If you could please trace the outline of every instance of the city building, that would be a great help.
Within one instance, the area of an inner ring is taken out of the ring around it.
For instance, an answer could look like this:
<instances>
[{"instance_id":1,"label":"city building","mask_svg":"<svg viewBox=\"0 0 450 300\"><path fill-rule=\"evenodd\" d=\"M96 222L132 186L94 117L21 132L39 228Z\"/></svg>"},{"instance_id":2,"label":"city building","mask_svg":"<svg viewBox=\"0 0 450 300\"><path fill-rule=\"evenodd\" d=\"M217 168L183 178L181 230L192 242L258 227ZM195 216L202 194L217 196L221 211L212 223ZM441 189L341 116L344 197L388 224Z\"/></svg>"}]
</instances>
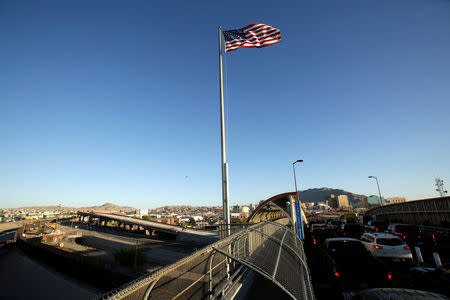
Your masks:
<instances>
[{"instance_id":1,"label":"city building","mask_svg":"<svg viewBox=\"0 0 450 300\"><path fill-rule=\"evenodd\" d=\"M362 207L365 208L369 208L369 206L370 206L368 202L368 198L366 197L365 197L361 199L362 203Z\"/></svg>"},{"instance_id":2,"label":"city building","mask_svg":"<svg viewBox=\"0 0 450 300\"><path fill-rule=\"evenodd\" d=\"M330 194L330 195L326 201L326 205L330 206L331 208L336 209L339 207L338 202L338 198L337 200L334 194Z\"/></svg>"},{"instance_id":3,"label":"city building","mask_svg":"<svg viewBox=\"0 0 450 300\"><path fill-rule=\"evenodd\" d=\"M233 207L232 205L231 212L234 213L239 213L241 211L241 207L238 205L234 205Z\"/></svg>"},{"instance_id":4,"label":"city building","mask_svg":"<svg viewBox=\"0 0 450 300\"><path fill-rule=\"evenodd\" d=\"M148 215L149 212L148 209L138 209L135 211L135 215L142 217L144 215Z\"/></svg>"},{"instance_id":5,"label":"city building","mask_svg":"<svg viewBox=\"0 0 450 300\"><path fill-rule=\"evenodd\" d=\"M348 196L346 195L338 195L338 207L341 209L347 209L351 206L349 205Z\"/></svg>"},{"instance_id":6,"label":"city building","mask_svg":"<svg viewBox=\"0 0 450 300\"><path fill-rule=\"evenodd\" d=\"M380 200L379 196L374 195L370 195L367 199L369 206L373 206L380 205ZM385 200L383 196L381 199L381 203L385 203Z\"/></svg>"},{"instance_id":7,"label":"city building","mask_svg":"<svg viewBox=\"0 0 450 300\"><path fill-rule=\"evenodd\" d=\"M240 212L243 213L249 214L250 210L250 208L246 206L242 206L240 209Z\"/></svg>"},{"instance_id":8,"label":"city building","mask_svg":"<svg viewBox=\"0 0 450 300\"><path fill-rule=\"evenodd\" d=\"M391 197L386 199L386 203L391 204L402 203L406 202L406 198L404 197Z\"/></svg>"}]
</instances>

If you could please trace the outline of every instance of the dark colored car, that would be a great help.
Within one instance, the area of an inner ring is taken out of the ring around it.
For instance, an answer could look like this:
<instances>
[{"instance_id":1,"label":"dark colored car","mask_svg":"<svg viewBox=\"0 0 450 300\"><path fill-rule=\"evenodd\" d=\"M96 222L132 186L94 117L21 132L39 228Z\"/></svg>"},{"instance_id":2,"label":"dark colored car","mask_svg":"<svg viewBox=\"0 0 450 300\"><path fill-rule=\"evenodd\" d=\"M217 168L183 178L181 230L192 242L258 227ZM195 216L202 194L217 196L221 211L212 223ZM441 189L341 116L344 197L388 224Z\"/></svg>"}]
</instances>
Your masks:
<instances>
[{"instance_id":1,"label":"dark colored car","mask_svg":"<svg viewBox=\"0 0 450 300\"><path fill-rule=\"evenodd\" d=\"M329 221L328 224L331 229L335 231L338 231L340 226L342 223L341 221L337 220L331 220L333 221Z\"/></svg>"},{"instance_id":2,"label":"dark colored car","mask_svg":"<svg viewBox=\"0 0 450 300\"><path fill-rule=\"evenodd\" d=\"M327 273L322 275L327 277L329 282L336 288L365 288L373 286L387 285L393 277L386 264L371 255L366 249L361 241L351 238L332 238L326 240L322 252L322 256L321 263L323 264L322 269Z\"/></svg>"},{"instance_id":3,"label":"dark colored car","mask_svg":"<svg viewBox=\"0 0 450 300\"><path fill-rule=\"evenodd\" d=\"M331 238L336 238L337 236L335 232L329 227L327 228L317 228L313 230L312 235L311 243L312 243L311 247L318 247L322 246L326 239Z\"/></svg>"},{"instance_id":4,"label":"dark colored car","mask_svg":"<svg viewBox=\"0 0 450 300\"><path fill-rule=\"evenodd\" d=\"M450 297L450 263L445 264L438 268L422 268L420 267L411 269L414 275L414 285L419 288L428 290L444 294Z\"/></svg>"},{"instance_id":5,"label":"dark colored car","mask_svg":"<svg viewBox=\"0 0 450 300\"><path fill-rule=\"evenodd\" d=\"M386 231L399 237L403 239L408 245L413 246L424 246L430 248L436 248L435 236L432 234L422 232L422 231L419 227L415 225L405 224L392 224L388 226Z\"/></svg>"},{"instance_id":6,"label":"dark colored car","mask_svg":"<svg viewBox=\"0 0 450 300\"><path fill-rule=\"evenodd\" d=\"M383 232L386 230L388 226L385 222L381 221L369 221L365 227L368 232Z\"/></svg>"},{"instance_id":7,"label":"dark colored car","mask_svg":"<svg viewBox=\"0 0 450 300\"><path fill-rule=\"evenodd\" d=\"M449 298L438 294L420 290L405 289L395 288L374 288L360 291L344 293L343 295L345 300L387 300L385 299L394 300L444 300Z\"/></svg>"},{"instance_id":8,"label":"dark colored car","mask_svg":"<svg viewBox=\"0 0 450 300\"><path fill-rule=\"evenodd\" d=\"M315 229L320 228L328 228L328 225L325 223L313 223L315 224L310 224L310 229L312 233Z\"/></svg>"},{"instance_id":9,"label":"dark colored car","mask_svg":"<svg viewBox=\"0 0 450 300\"><path fill-rule=\"evenodd\" d=\"M364 231L363 227L359 224L355 223L344 223L343 225L342 223L339 231L339 235L342 237L355 238L360 238Z\"/></svg>"}]
</instances>

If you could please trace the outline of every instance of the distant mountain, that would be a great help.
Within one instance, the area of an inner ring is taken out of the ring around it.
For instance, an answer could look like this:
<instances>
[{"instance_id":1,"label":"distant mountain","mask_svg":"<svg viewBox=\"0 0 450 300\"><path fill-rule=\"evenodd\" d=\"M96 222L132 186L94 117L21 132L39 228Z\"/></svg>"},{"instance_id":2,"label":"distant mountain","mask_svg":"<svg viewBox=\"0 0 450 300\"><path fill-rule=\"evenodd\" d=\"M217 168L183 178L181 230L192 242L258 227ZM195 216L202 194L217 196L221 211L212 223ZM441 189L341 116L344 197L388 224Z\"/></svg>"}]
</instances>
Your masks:
<instances>
[{"instance_id":1,"label":"distant mountain","mask_svg":"<svg viewBox=\"0 0 450 300\"><path fill-rule=\"evenodd\" d=\"M126 206L120 206L110 203L106 203L100 206L81 207L77 208L76 207L58 206L31 206L15 208L10 208L12 209L16 209L26 211L64 211L91 210L103 210L107 211L128 212L135 211L136 209L132 207Z\"/></svg>"},{"instance_id":2,"label":"distant mountain","mask_svg":"<svg viewBox=\"0 0 450 300\"><path fill-rule=\"evenodd\" d=\"M15 208L16 209L26 211L32 211L36 210L43 211L75 211L78 209L74 207L60 206L25 206L27 207L23 207Z\"/></svg>"},{"instance_id":3,"label":"distant mountain","mask_svg":"<svg viewBox=\"0 0 450 300\"><path fill-rule=\"evenodd\" d=\"M349 200L349 204L355 207L359 207L362 206L362 199L367 196L352 193L341 189L336 189L324 187L322 188L316 188L305 190L300 192L300 199L304 202L325 202L328 197L332 194L334 194L336 198L339 195L347 195Z\"/></svg>"},{"instance_id":4,"label":"distant mountain","mask_svg":"<svg viewBox=\"0 0 450 300\"><path fill-rule=\"evenodd\" d=\"M129 212L134 211L137 209L132 207L126 206L120 206L110 203L106 203L100 206L81 207L78 209L83 210L101 210L110 211L125 212Z\"/></svg>"}]
</instances>

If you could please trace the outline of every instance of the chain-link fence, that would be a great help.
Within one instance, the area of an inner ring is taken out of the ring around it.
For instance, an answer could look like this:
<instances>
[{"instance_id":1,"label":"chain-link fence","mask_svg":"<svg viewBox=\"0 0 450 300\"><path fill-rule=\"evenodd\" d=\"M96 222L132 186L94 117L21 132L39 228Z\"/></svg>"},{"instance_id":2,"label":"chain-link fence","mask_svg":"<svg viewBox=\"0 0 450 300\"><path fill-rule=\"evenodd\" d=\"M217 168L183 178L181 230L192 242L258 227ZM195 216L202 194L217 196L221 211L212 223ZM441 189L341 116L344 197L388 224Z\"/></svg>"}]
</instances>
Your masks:
<instances>
[{"instance_id":1,"label":"chain-link fence","mask_svg":"<svg viewBox=\"0 0 450 300\"><path fill-rule=\"evenodd\" d=\"M294 232L287 227L273 222L266 221L250 226L198 251L191 255L175 263L153 273L137 279L124 286L103 295L100 299L220 299L233 292L236 287L235 282L239 281L246 269L251 269L270 280L294 299L314 299L311 283L302 244Z\"/></svg>"}]
</instances>

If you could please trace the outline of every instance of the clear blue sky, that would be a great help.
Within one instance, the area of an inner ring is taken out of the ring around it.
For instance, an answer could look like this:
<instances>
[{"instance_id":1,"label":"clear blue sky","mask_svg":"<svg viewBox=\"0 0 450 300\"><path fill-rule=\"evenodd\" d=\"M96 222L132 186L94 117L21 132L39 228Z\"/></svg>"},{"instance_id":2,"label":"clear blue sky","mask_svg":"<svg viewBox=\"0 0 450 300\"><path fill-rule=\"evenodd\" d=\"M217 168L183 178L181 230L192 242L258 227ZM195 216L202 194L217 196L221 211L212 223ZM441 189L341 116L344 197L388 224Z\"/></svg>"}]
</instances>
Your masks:
<instances>
[{"instance_id":1,"label":"clear blue sky","mask_svg":"<svg viewBox=\"0 0 450 300\"><path fill-rule=\"evenodd\" d=\"M239 49L226 55L228 126L228 159L230 167L230 204L256 202L279 193L293 190L292 162L297 159L306 160L298 169L300 188L331 187L369 195L376 193L376 184L366 176L379 176L383 196L406 196L408 200L436 196L434 178L439 175L450 190L450 0L409 0L237 1L23 1L0 2L0 207L60 204L74 206L98 205L106 202L137 207L156 207L166 205L221 205L219 100L218 95L218 26L228 29L240 28L256 21L281 29L283 42L261 49Z\"/></svg>"}]
</instances>

